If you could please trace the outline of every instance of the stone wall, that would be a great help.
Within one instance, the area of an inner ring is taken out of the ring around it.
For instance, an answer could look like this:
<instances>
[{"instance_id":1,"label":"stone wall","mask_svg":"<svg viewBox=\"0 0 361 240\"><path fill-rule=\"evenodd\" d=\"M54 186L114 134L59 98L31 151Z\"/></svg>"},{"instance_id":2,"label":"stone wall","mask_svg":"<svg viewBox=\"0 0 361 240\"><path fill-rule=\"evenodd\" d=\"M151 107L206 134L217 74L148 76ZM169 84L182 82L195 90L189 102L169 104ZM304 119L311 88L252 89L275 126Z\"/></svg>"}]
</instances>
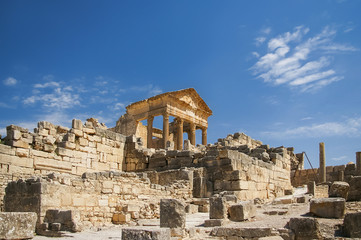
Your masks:
<instances>
[{"instance_id":1,"label":"stone wall","mask_svg":"<svg viewBox=\"0 0 361 240\"><path fill-rule=\"evenodd\" d=\"M77 225L77 230L102 226L113 223L122 223L144 219L159 218L159 203L161 198L173 198L183 200L192 199L192 170L175 170L159 175L155 172L148 173L152 179L158 179L158 183L162 183L164 185L152 184L146 173L105 172L89 173L85 173L82 177L66 174L51 174L38 178L10 182L6 189L5 202L5 211L29 211L38 213L38 230L43 222L48 210L72 211ZM184 175L190 176L186 179Z\"/></svg>"},{"instance_id":2,"label":"stone wall","mask_svg":"<svg viewBox=\"0 0 361 240\"><path fill-rule=\"evenodd\" d=\"M335 166L327 166L326 169L326 181L329 182L340 181L344 181L349 182L351 178L351 177L356 175L356 165L352 163L352 164L343 165ZM304 185L307 185L309 181L314 181L317 183L315 184L320 183L320 180L318 176L319 172L319 171L319 168L311 169L296 170L291 172L291 178L292 186L296 187Z\"/></svg>"},{"instance_id":3,"label":"stone wall","mask_svg":"<svg viewBox=\"0 0 361 240\"><path fill-rule=\"evenodd\" d=\"M215 193L220 193L224 191L229 191L236 195L239 199L244 200L259 198L265 199L284 195L284 191L291 189L290 175L291 167L291 162L297 159L296 155L288 149L283 147L271 148L267 145L262 145L261 142L254 140L243 134L237 133L233 135L229 135L226 139L220 140L215 145L201 146L197 148L193 147L189 150L180 151L174 150L170 151L149 149L143 147L139 141L134 137L127 138L127 145L125 156L125 170L129 172L134 171L138 172L151 170L158 171L163 171L171 169L177 169L185 167L191 168L195 168L193 185L195 189L193 193L195 197L208 197Z\"/></svg>"},{"instance_id":4,"label":"stone wall","mask_svg":"<svg viewBox=\"0 0 361 240\"><path fill-rule=\"evenodd\" d=\"M0 143L0 211L2 208L2 201L4 194L4 188L9 181L17 180L19 176L26 177L45 174L53 172L64 173L81 176L84 172L99 171L121 171L123 168L123 164L125 144L125 136L108 130L95 119L88 119L84 124L79 120L73 120L71 129L54 125L48 122L39 122L37 127L32 134L26 129L12 125L7 127L7 135L5 139L5 145Z\"/></svg>"}]
</instances>

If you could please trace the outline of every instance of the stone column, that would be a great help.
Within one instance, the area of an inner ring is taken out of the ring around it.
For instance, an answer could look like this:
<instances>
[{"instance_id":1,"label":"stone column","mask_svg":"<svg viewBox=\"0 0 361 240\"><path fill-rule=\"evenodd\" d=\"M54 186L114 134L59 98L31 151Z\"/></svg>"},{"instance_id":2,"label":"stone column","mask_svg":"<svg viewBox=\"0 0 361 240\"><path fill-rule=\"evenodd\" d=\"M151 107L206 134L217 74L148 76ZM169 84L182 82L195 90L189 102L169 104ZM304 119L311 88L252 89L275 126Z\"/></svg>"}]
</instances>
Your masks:
<instances>
[{"instance_id":1,"label":"stone column","mask_svg":"<svg viewBox=\"0 0 361 240\"><path fill-rule=\"evenodd\" d=\"M202 145L207 145L207 128L202 128Z\"/></svg>"},{"instance_id":2,"label":"stone column","mask_svg":"<svg viewBox=\"0 0 361 240\"><path fill-rule=\"evenodd\" d=\"M154 118L153 116L149 116L147 120L147 148L152 148L152 144L153 134L152 136L153 130L153 122Z\"/></svg>"},{"instance_id":3,"label":"stone column","mask_svg":"<svg viewBox=\"0 0 361 240\"><path fill-rule=\"evenodd\" d=\"M196 142L196 127L194 123L190 123L190 134L189 139L192 145L195 146Z\"/></svg>"},{"instance_id":4,"label":"stone column","mask_svg":"<svg viewBox=\"0 0 361 240\"><path fill-rule=\"evenodd\" d=\"M326 162L325 153L325 147L323 142L322 142L320 143L319 144L319 179L320 183L326 182L326 167L325 160Z\"/></svg>"},{"instance_id":5,"label":"stone column","mask_svg":"<svg viewBox=\"0 0 361 240\"><path fill-rule=\"evenodd\" d=\"M169 115L166 113L164 113L163 116L163 146L165 150L167 143L169 136Z\"/></svg>"},{"instance_id":6,"label":"stone column","mask_svg":"<svg viewBox=\"0 0 361 240\"><path fill-rule=\"evenodd\" d=\"M178 124L177 127L177 150L183 150L183 126L184 120L180 118L178 118L177 123Z\"/></svg>"},{"instance_id":7,"label":"stone column","mask_svg":"<svg viewBox=\"0 0 361 240\"><path fill-rule=\"evenodd\" d=\"M361 152L356 152L356 169L357 167L356 171L356 175L361 176Z\"/></svg>"}]
</instances>

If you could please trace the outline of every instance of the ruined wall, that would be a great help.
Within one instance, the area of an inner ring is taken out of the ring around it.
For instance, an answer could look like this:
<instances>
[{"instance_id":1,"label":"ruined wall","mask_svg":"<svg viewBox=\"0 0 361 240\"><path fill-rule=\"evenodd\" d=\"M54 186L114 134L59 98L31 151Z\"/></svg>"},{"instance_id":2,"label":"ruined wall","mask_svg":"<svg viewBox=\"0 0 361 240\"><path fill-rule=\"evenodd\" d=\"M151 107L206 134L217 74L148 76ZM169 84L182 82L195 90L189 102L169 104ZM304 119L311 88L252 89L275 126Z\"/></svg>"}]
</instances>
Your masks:
<instances>
[{"instance_id":1,"label":"ruined wall","mask_svg":"<svg viewBox=\"0 0 361 240\"><path fill-rule=\"evenodd\" d=\"M141 219L159 218L159 203L161 198L173 198L185 201L192 198L192 183L193 175L192 171L184 170L175 170L159 175L155 172L148 173L154 182L156 180L163 185L153 184L146 173L103 172L91 173L86 173L81 177L65 174L51 174L38 179L21 180L9 183L6 189L5 202L5 211L32 211L38 213L38 229L43 222L48 210L56 209L61 211L72 210L77 222L77 226L78 230L86 229L92 227L98 227L112 223L119 223L133 221L137 221Z\"/></svg>"},{"instance_id":2,"label":"ruined wall","mask_svg":"<svg viewBox=\"0 0 361 240\"><path fill-rule=\"evenodd\" d=\"M219 193L223 191L232 191L239 199L244 200L258 198L271 198L284 195L284 191L291 188L290 175L291 167L291 163L297 156L284 147L272 148L258 141L254 140L243 134L236 134L220 140L215 145L203 146L189 150L179 151L175 150L171 151L148 149L144 148L137 142L135 138L127 138L127 146L125 158L125 171L142 171L151 170L162 171L187 167L195 168L194 183L194 197L208 197L215 193Z\"/></svg>"},{"instance_id":3,"label":"ruined wall","mask_svg":"<svg viewBox=\"0 0 361 240\"><path fill-rule=\"evenodd\" d=\"M29 177L33 175L40 175L52 172L67 173L80 176L87 171L98 171L123 170L123 165L125 142L125 136L105 129L103 125L98 123L95 119L90 119L83 125L80 120L73 120L72 128L68 128L60 126L56 126L48 122L39 122L38 126L32 134L26 129L12 125L7 127L7 136L5 139L5 145L0 143L0 211L2 208L2 202L5 187L9 181L17 180L20 176L25 177Z\"/></svg>"},{"instance_id":4,"label":"ruined wall","mask_svg":"<svg viewBox=\"0 0 361 240\"><path fill-rule=\"evenodd\" d=\"M344 181L349 182L351 178L351 177L356 175L356 165L354 164L346 164L348 165L331 166L327 166L326 169L326 181L330 182L339 181ZM306 169L294 171L291 172L291 178L292 186L296 187L304 185L306 185L311 181L315 181L316 183L320 183L320 180L318 176L319 172L319 168L314 168L316 169Z\"/></svg>"}]
</instances>

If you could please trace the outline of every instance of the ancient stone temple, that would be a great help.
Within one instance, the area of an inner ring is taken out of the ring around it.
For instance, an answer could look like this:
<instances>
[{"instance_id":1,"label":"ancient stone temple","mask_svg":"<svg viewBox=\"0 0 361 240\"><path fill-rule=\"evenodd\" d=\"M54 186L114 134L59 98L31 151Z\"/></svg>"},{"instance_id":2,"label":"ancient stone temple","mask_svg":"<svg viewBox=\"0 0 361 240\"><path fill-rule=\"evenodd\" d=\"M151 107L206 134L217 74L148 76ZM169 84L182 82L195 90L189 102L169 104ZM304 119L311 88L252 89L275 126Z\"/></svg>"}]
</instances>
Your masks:
<instances>
[{"instance_id":1,"label":"ancient stone temple","mask_svg":"<svg viewBox=\"0 0 361 240\"><path fill-rule=\"evenodd\" d=\"M207 145L207 138L208 118L213 113L193 87L187 89L164 93L132 104L126 107L126 114L120 117L114 129L117 132L127 136L134 135L142 138L144 145L150 148L163 148L183 150L183 133L188 133L188 138L192 145L196 145L196 130L200 129L202 132L202 144ZM153 128L153 121L156 116L163 116L163 130ZM147 127L141 123L142 119L147 121ZM170 117L175 119L170 123Z\"/></svg>"}]
</instances>

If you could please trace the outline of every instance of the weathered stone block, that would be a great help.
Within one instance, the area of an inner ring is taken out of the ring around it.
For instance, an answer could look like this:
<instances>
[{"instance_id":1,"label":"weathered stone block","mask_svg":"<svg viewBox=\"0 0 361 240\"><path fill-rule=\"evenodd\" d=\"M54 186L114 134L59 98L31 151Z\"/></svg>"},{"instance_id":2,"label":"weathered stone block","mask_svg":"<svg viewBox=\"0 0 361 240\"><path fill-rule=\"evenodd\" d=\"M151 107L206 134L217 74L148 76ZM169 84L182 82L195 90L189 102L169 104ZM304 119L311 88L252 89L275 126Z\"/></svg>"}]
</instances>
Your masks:
<instances>
[{"instance_id":1,"label":"weathered stone block","mask_svg":"<svg viewBox=\"0 0 361 240\"><path fill-rule=\"evenodd\" d=\"M314 239L322 239L319 223L318 223L317 219L313 218L291 218L288 224L290 229L295 233L296 240L297 239L303 240Z\"/></svg>"},{"instance_id":2,"label":"weathered stone block","mask_svg":"<svg viewBox=\"0 0 361 240\"><path fill-rule=\"evenodd\" d=\"M358 213L349 213L345 216L343 224L343 233L344 233L346 237L355 238L361 238L361 212L356 212Z\"/></svg>"},{"instance_id":3,"label":"weathered stone block","mask_svg":"<svg viewBox=\"0 0 361 240\"><path fill-rule=\"evenodd\" d=\"M161 199L160 206L160 227L179 228L177 227L183 228L185 227L186 215L185 209L185 205L181 202L175 199Z\"/></svg>"},{"instance_id":4,"label":"weathered stone block","mask_svg":"<svg viewBox=\"0 0 361 240\"><path fill-rule=\"evenodd\" d=\"M37 219L37 214L33 212L0 212L0 239L26 239L33 238L34 236L35 227Z\"/></svg>"},{"instance_id":5,"label":"weathered stone block","mask_svg":"<svg viewBox=\"0 0 361 240\"><path fill-rule=\"evenodd\" d=\"M256 208L252 201L245 201L238 204L231 205L228 209L229 215L230 220L235 221L242 221L247 220L255 216L256 212Z\"/></svg>"},{"instance_id":6,"label":"weathered stone block","mask_svg":"<svg viewBox=\"0 0 361 240\"><path fill-rule=\"evenodd\" d=\"M262 237L272 236L272 228L262 227L248 227L250 228L244 227L219 227L213 229L210 235L213 236L221 237L223 239L258 239Z\"/></svg>"},{"instance_id":7,"label":"weathered stone block","mask_svg":"<svg viewBox=\"0 0 361 240\"><path fill-rule=\"evenodd\" d=\"M123 228L122 231L122 240L132 240L136 239L143 240L167 240L171 238L170 229L161 228L159 229L135 229Z\"/></svg>"},{"instance_id":8,"label":"weathered stone block","mask_svg":"<svg viewBox=\"0 0 361 240\"><path fill-rule=\"evenodd\" d=\"M210 205L209 218L212 219L223 219L227 218L227 206L226 199L223 197L211 197L210 200Z\"/></svg>"},{"instance_id":9,"label":"weathered stone block","mask_svg":"<svg viewBox=\"0 0 361 240\"><path fill-rule=\"evenodd\" d=\"M347 199L348 195L348 192L350 187L348 183L339 181L336 181L332 183L329 193L329 197L340 197L346 199Z\"/></svg>"},{"instance_id":10,"label":"weathered stone block","mask_svg":"<svg viewBox=\"0 0 361 240\"><path fill-rule=\"evenodd\" d=\"M207 219L206 221L205 219L204 226L205 227L210 227L223 226L225 222L225 220L223 219Z\"/></svg>"},{"instance_id":11,"label":"weathered stone block","mask_svg":"<svg viewBox=\"0 0 361 240\"><path fill-rule=\"evenodd\" d=\"M84 129L83 128L83 126L81 120L75 119L73 119L72 122L72 128L80 130Z\"/></svg>"},{"instance_id":12,"label":"weathered stone block","mask_svg":"<svg viewBox=\"0 0 361 240\"><path fill-rule=\"evenodd\" d=\"M341 218L344 216L345 212L345 199L341 198L321 198L319 199L312 199L310 203L310 212L320 217L329 218Z\"/></svg>"}]
</instances>

